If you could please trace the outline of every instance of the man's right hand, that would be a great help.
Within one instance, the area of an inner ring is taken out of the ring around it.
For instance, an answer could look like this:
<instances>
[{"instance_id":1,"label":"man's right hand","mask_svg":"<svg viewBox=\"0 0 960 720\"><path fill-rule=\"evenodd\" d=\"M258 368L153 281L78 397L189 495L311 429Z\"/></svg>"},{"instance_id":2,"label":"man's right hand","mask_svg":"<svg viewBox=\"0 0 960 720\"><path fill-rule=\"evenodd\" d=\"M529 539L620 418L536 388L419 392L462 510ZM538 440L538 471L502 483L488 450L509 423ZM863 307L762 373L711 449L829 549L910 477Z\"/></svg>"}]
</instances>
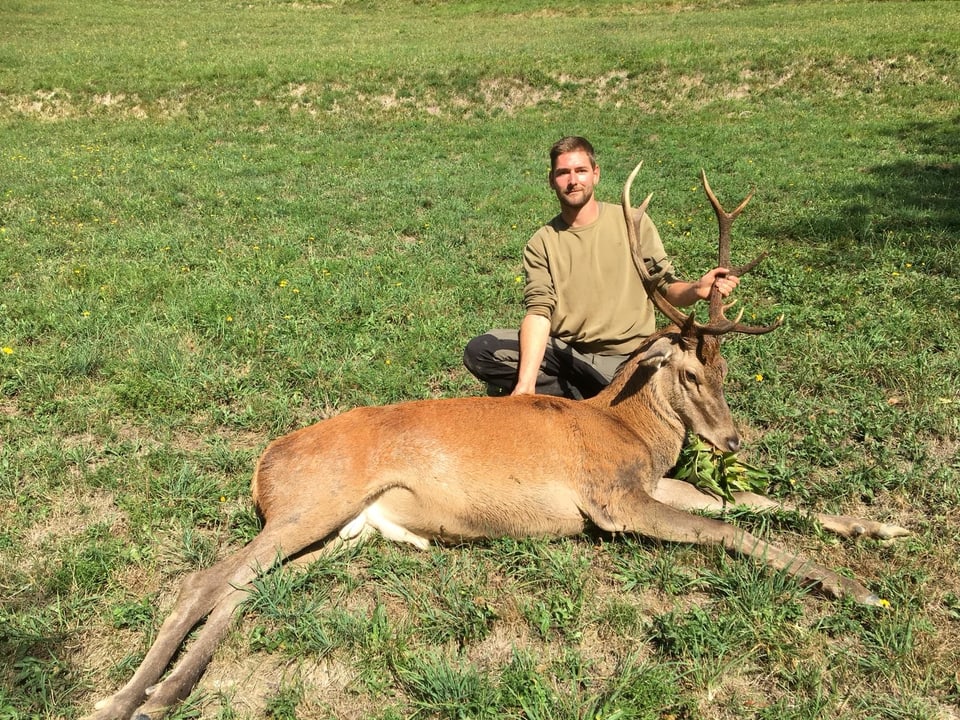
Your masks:
<instances>
[{"instance_id":1,"label":"man's right hand","mask_svg":"<svg viewBox=\"0 0 960 720\"><path fill-rule=\"evenodd\" d=\"M522 321L519 332L520 344L520 357L517 382L510 395L531 395L536 393L536 386L549 337L550 327L550 320L540 315L527 314Z\"/></svg>"}]
</instances>

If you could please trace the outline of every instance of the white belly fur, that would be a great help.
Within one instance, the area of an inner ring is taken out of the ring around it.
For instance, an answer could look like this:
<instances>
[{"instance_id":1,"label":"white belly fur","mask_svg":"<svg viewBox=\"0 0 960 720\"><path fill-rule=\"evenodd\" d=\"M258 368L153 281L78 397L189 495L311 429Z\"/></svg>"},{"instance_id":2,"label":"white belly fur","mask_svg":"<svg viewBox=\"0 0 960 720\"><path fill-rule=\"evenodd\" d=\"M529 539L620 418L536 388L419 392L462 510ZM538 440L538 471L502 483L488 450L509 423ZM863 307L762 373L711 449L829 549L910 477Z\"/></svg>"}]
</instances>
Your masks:
<instances>
[{"instance_id":1,"label":"white belly fur","mask_svg":"<svg viewBox=\"0 0 960 720\"><path fill-rule=\"evenodd\" d=\"M345 524L338 533L340 539L346 542L360 541L368 537L375 531L379 532L386 539L397 542L405 542L413 545L422 550L427 549L430 545L430 539L416 534L388 519L375 502L366 508L357 516Z\"/></svg>"}]
</instances>

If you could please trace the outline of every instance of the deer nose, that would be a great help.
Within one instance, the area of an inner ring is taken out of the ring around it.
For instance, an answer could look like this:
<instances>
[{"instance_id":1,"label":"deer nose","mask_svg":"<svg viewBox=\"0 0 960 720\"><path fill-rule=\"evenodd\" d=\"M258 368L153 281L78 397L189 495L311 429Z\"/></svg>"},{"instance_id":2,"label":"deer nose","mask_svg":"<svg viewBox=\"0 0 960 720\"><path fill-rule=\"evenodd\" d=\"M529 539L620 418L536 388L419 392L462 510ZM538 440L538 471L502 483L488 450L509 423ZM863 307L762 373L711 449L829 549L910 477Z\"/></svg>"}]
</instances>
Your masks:
<instances>
[{"instance_id":1,"label":"deer nose","mask_svg":"<svg viewBox=\"0 0 960 720\"><path fill-rule=\"evenodd\" d=\"M728 449L732 452L736 452L740 449L741 445L741 441L738 435L734 435L727 439L727 445Z\"/></svg>"}]
</instances>

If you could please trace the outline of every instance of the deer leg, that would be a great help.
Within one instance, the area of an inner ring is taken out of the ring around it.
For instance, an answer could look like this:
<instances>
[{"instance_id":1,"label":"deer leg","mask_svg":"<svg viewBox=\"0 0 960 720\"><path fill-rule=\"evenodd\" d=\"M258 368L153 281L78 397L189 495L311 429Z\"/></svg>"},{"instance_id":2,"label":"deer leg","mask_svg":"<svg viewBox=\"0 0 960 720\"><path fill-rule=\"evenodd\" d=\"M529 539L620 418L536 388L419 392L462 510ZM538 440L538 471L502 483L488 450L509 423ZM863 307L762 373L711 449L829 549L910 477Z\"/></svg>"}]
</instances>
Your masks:
<instances>
[{"instance_id":1,"label":"deer leg","mask_svg":"<svg viewBox=\"0 0 960 720\"><path fill-rule=\"evenodd\" d=\"M821 525L824 529L846 538L866 537L883 541L888 541L911 534L909 530L896 525L844 515L837 515L822 513L810 513ZM699 490L690 483L670 478L661 478L654 492L654 497L658 500L678 509L687 510L722 511L724 507L722 499ZM803 512L790 503L778 501L759 494L748 492L733 492L734 504L754 510L782 510L794 512Z\"/></svg>"},{"instance_id":2,"label":"deer leg","mask_svg":"<svg viewBox=\"0 0 960 720\"><path fill-rule=\"evenodd\" d=\"M275 534L266 532L266 528L250 544L233 555L208 568L191 574L185 579L174 608L162 625L152 646L130 681L115 694L96 703L92 720L125 720L151 695L150 700L133 717L142 718L160 715L159 710L173 704L188 694L207 665L218 643L227 630L234 611L246 596L245 588L256 576L276 563L285 551ZM187 634L209 613L209 618L199 636L168 678L155 685L180 647Z\"/></svg>"},{"instance_id":3,"label":"deer leg","mask_svg":"<svg viewBox=\"0 0 960 720\"><path fill-rule=\"evenodd\" d=\"M136 711L132 717L136 720L148 720L162 718L173 706L186 698L193 689L212 658L217 647L229 628L236 609L247 597L247 589L234 589L218 602L206 620L202 630L185 655L180 659L171 673L159 683L146 689L147 699Z\"/></svg>"},{"instance_id":4,"label":"deer leg","mask_svg":"<svg viewBox=\"0 0 960 720\"><path fill-rule=\"evenodd\" d=\"M634 505L627 509L622 501L620 510L615 513L609 505L603 514L617 527L604 529L635 533L666 541L705 545L720 544L730 553L748 556L773 568L791 574L804 584L818 588L827 595L837 598L847 596L867 605L880 605L880 598L860 583L812 562L801 555L783 550L723 521L688 513L647 497L627 502Z\"/></svg>"}]
</instances>

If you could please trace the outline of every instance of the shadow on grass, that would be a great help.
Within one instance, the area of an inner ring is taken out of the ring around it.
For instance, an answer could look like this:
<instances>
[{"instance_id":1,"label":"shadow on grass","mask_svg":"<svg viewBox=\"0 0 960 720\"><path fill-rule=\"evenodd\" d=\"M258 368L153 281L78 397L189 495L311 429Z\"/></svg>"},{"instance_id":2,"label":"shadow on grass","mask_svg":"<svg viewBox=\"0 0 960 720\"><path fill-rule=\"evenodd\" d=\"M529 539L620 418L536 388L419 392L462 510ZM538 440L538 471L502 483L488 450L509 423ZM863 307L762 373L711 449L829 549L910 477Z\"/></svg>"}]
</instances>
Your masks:
<instances>
[{"instance_id":1,"label":"shadow on grass","mask_svg":"<svg viewBox=\"0 0 960 720\"><path fill-rule=\"evenodd\" d=\"M841 200L834 211L813 220L813 227L807 226L804 230L829 241L837 253L851 251L850 260L856 262L865 256L895 246L916 260L926 261L928 272L960 278L960 263L955 260L960 245L960 114L950 119L941 121L917 121L889 130L888 134L902 150L901 159L889 163L863 167L856 182L837 186L825 193ZM830 265L838 259L836 255L824 261Z\"/></svg>"},{"instance_id":2,"label":"shadow on grass","mask_svg":"<svg viewBox=\"0 0 960 720\"><path fill-rule=\"evenodd\" d=\"M904 149L905 159L886 165L875 166L866 170L866 179L859 187L853 188L853 195L864 198L870 203L856 202L847 211L865 218L872 216L877 235L892 232L907 232L913 234L924 228L934 231L960 232L960 204L957 200L960 195L960 115L943 123L918 121L897 130L893 134Z\"/></svg>"}]
</instances>

